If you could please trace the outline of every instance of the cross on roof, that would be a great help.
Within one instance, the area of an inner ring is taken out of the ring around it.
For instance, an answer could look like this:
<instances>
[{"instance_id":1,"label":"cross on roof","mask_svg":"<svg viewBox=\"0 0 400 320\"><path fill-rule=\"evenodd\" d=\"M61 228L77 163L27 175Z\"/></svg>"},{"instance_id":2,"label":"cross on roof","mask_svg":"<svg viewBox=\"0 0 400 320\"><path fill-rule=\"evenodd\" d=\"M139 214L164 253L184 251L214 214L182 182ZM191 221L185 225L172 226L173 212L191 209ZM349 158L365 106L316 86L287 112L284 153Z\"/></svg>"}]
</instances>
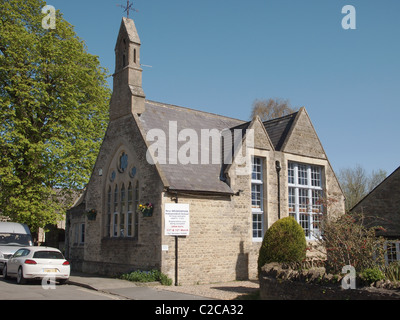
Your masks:
<instances>
[{"instance_id":1,"label":"cross on roof","mask_svg":"<svg viewBox=\"0 0 400 320\"><path fill-rule=\"evenodd\" d=\"M127 18L129 18L129 14L130 10L135 11L133 12L138 12L138 10L136 10L133 6L133 1L131 2L128 0L127 1L126 7L125 5L117 4L118 7L122 7L124 10L124 12L127 12Z\"/></svg>"}]
</instances>

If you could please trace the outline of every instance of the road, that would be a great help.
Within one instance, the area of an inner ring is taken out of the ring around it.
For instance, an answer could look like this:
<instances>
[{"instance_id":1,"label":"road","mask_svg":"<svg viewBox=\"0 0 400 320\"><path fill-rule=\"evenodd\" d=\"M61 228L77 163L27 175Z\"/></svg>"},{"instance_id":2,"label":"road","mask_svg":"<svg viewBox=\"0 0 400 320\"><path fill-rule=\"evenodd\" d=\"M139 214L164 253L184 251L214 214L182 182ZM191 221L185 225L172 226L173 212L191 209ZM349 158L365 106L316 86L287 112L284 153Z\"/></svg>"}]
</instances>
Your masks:
<instances>
[{"instance_id":1,"label":"road","mask_svg":"<svg viewBox=\"0 0 400 320\"><path fill-rule=\"evenodd\" d=\"M50 289L53 286L49 286L48 290L43 288L40 281L34 282L30 282L25 285L18 285L15 279L7 280L0 278L0 300L119 300L123 299L122 297L110 294L108 294L72 285L59 285L55 286L55 289Z\"/></svg>"}]
</instances>

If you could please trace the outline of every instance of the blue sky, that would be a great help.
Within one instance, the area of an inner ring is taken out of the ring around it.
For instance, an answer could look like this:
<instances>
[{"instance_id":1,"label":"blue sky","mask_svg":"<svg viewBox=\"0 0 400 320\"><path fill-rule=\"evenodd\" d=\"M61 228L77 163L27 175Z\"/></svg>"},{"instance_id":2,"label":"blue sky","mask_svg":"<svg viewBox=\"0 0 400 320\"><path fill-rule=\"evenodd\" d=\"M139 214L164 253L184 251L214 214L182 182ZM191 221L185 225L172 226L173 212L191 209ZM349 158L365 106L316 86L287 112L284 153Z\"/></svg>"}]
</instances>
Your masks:
<instances>
[{"instance_id":1,"label":"blue sky","mask_svg":"<svg viewBox=\"0 0 400 320\"><path fill-rule=\"evenodd\" d=\"M143 86L147 99L188 107L249 121L252 103L256 99L279 98L289 99L293 107L305 106L335 171L360 164L368 171L383 169L389 174L400 165L400 1L396 0L227 0L135 0L134 5L139 12L132 14L142 42L141 63L152 67L143 67ZM61 11L65 19L73 25L78 36L84 40L90 53L98 56L102 65L112 73L114 69L114 48L123 13L117 4L126 4L126 0L50 0L46 2ZM342 7L352 4L356 10L356 30L343 30L342 25Z\"/></svg>"}]
</instances>

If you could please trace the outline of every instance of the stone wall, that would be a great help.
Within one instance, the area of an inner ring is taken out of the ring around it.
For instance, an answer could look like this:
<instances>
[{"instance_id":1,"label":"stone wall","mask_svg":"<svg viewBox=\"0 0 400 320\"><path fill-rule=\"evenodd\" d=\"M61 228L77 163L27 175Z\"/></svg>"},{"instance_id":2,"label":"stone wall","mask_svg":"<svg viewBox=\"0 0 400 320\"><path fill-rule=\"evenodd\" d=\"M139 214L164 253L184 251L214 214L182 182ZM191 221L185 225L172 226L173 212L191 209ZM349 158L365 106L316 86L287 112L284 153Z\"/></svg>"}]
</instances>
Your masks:
<instances>
[{"instance_id":1,"label":"stone wall","mask_svg":"<svg viewBox=\"0 0 400 320\"><path fill-rule=\"evenodd\" d=\"M400 300L400 290L388 290L371 287L362 287L356 286L357 289L343 290L341 284L341 278L326 274L324 268L315 268L303 271L297 271L284 268L279 264L275 263L264 265L260 274L260 298L263 300Z\"/></svg>"},{"instance_id":2,"label":"stone wall","mask_svg":"<svg viewBox=\"0 0 400 320\"><path fill-rule=\"evenodd\" d=\"M230 196L200 198L187 196L178 193L179 197L179 203L185 203L190 205L190 235L178 239L179 267L179 284L190 284L249 279L249 261L248 245L250 221L248 216L235 214L234 202L230 200ZM162 253L162 271L174 280L175 275L175 237L163 236L162 244L168 246L168 250ZM170 195L166 194L164 198L165 203L171 203Z\"/></svg>"},{"instance_id":3,"label":"stone wall","mask_svg":"<svg viewBox=\"0 0 400 320\"><path fill-rule=\"evenodd\" d=\"M155 268L160 268L161 264L161 196L163 188L160 178L155 168L146 161L146 147L136 122L132 115L115 120L110 123L89 183L85 200L85 210L97 209L97 218L91 221L84 217L85 229L85 243L78 245L71 244L71 254L79 254L84 261L81 265L81 271L95 273L115 274L139 269L148 270ZM153 217L138 216L138 235L132 238L122 237L112 238L106 236L107 204L107 190L110 185L113 192L116 185L120 188L124 181L126 189L129 182L134 183L139 180L139 203L145 203L150 202L154 204ZM128 169L124 172L118 172L117 167L119 152L123 150L128 154ZM132 165L136 166L138 172L134 178L130 177L128 171ZM117 172L114 180L110 181L110 175L113 171Z\"/></svg>"},{"instance_id":4,"label":"stone wall","mask_svg":"<svg viewBox=\"0 0 400 320\"><path fill-rule=\"evenodd\" d=\"M84 261L84 245L81 243L79 243L79 229L85 222L84 211L85 213L85 204L81 203L68 211L66 217L66 227L65 234L66 232L65 253L65 257L69 260L71 264L71 268L75 271L76 270L81 270L83 259Z\"/></svg>"}]
</instances>

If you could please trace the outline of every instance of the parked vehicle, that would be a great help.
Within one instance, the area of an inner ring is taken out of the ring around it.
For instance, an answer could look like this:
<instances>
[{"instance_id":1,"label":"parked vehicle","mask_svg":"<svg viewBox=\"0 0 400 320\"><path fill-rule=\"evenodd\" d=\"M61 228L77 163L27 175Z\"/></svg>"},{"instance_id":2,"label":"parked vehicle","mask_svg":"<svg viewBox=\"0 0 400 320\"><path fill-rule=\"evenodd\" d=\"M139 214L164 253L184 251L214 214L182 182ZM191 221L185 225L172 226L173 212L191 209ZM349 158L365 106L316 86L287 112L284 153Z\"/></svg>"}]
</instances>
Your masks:
<instances>
[{"instance_id":1,"label":"parked vehicle","mask_svg":"<svg viewBox=\"0 0 400 320\"><path fill-rule=\"evenodd\" d=\"M33 246L32 237L30 231L27 225L18 223L8 222L0 222L0 272L2 271L6 261L19 249L22 247Z\"/></svg>"},{"instance_id":2,"label":"parked vehicle","mask_svg":"<svg viewBox=\"0 0 400 320\"><path fill-rule=\"evenodd\" d=\"M18 284L24 284L29 279L41 279L46 278L49 280L58 280L61 284L66 282L69 278L70 274L70 264L64 257L59 249L48 247L26 247L18 249L15 253L6 263L3 270L3 276L6 280L11 277L16 278Z\"/></svg>"}]
</instances>

